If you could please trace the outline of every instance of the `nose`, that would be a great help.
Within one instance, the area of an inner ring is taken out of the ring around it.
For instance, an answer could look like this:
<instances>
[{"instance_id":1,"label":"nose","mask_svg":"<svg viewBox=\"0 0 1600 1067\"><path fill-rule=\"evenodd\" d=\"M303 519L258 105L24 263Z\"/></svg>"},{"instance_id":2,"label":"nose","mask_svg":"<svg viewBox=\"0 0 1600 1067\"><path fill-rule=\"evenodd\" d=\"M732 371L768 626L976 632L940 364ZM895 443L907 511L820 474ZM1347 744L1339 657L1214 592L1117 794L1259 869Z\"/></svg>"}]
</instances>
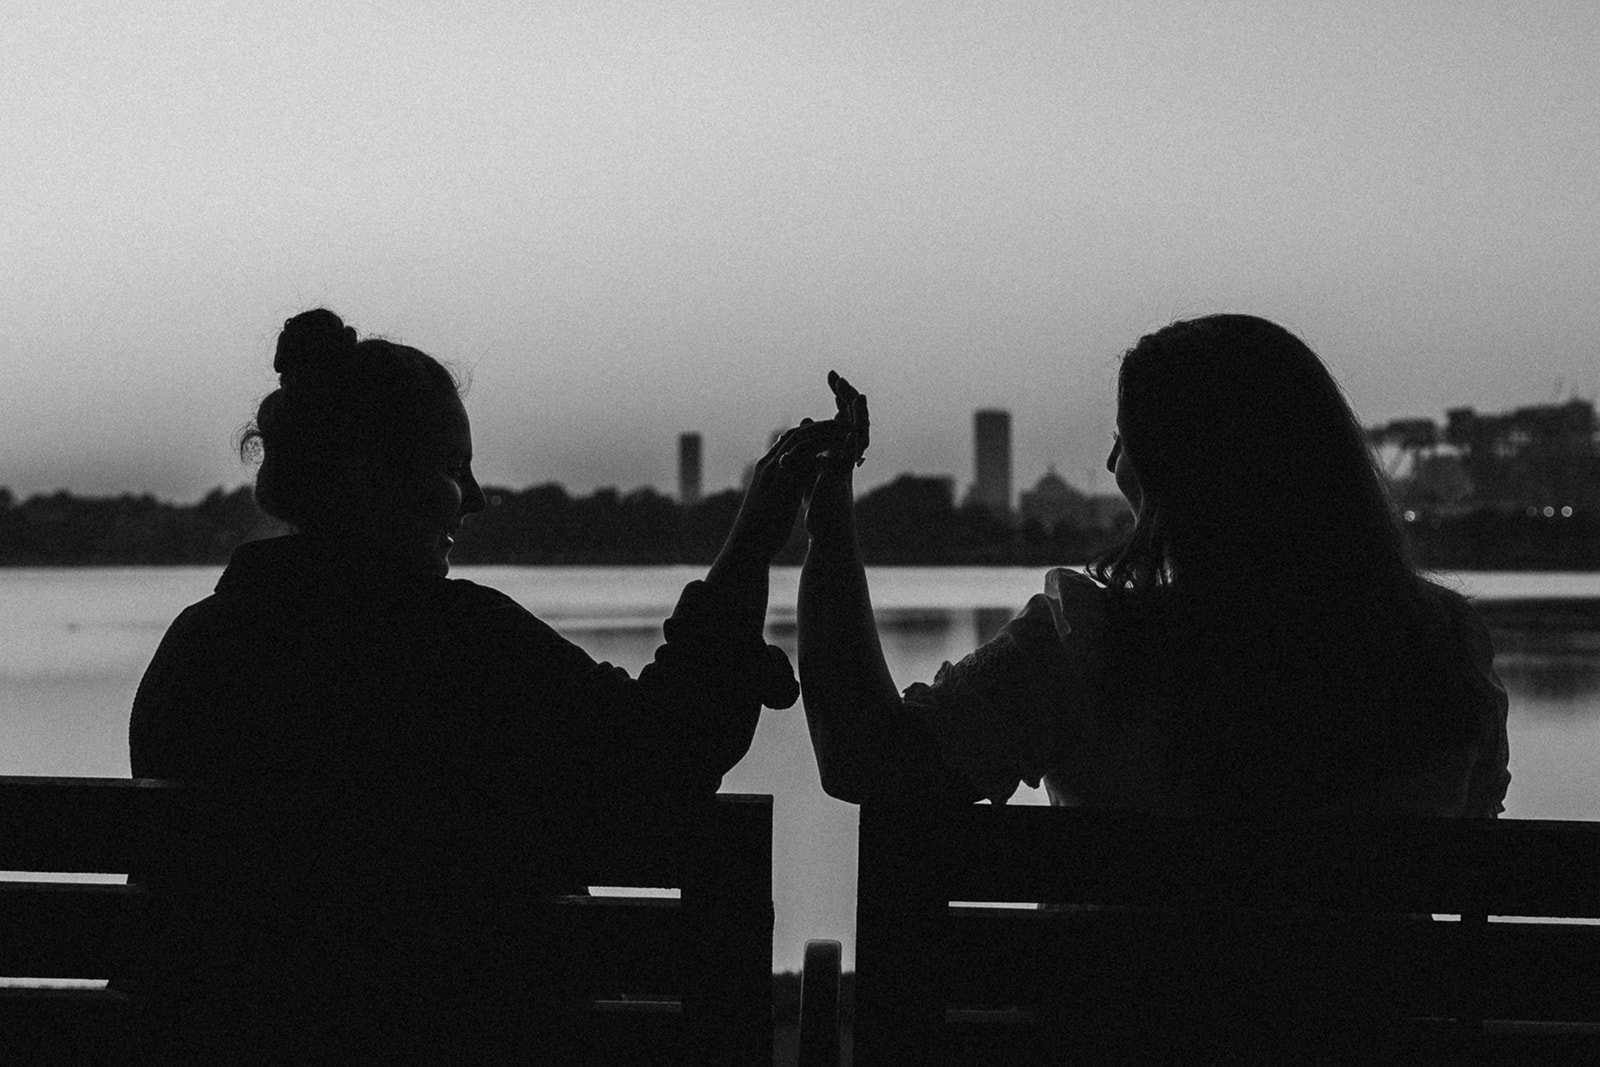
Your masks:
<instances>
[{"instance_id":1,"label":"nose","mask_svg":"<svg viewBox=\"0 0 1600 1067\"><path fill-rule=\"evenodd\" d=\"M462 515L474 514L483 511L486 506L486 498L476 479L470 479L462 498L461 511Z\"/></svg>"},{"instance_id":2,"label":"nose","mask_svg":"<svg viewBox=\"0 0 1600 1067\"><path fill-rule=\"evenodd\" d=\"M1106 467L1109 472L1115 474L1117 461L1120 451L1120 441L1113 443L1106 462Z\"/></svg>"}]
</instances>

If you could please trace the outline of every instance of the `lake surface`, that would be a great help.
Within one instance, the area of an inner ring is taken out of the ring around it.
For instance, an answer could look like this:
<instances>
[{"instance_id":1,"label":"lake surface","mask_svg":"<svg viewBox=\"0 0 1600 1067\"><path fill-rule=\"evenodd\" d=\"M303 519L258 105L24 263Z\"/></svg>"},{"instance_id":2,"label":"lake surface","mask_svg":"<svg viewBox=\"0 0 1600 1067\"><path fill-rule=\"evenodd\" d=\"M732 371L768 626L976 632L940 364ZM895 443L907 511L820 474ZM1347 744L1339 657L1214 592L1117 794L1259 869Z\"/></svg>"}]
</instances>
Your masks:
<instances>
[{"instance_id":1,"label":"lake surface","mask_svg":"<svg viewBox=\"0 0 1600 1067\"><path fill-rule=\"evenodd\" d=\"M127 776L126 718L141 674L167 626L183 607L209 593L221 568L0 569L0 773ZM843 941L847 967L853 962L856 810L821 793L801 708L765 713L751 752L725 779L724 790L775 795L776 965L797 970L805 939L823 937ZM1511 787L1506 801L1508 817L1600 819L1600 632L1496 631L1497 667L1511 694ZM887 568L872 570L870 578L886 655L899 686L930 679L942 662L959 658L1000 627L1043 583L1038 568ZM504 590L595 656L635 671L648 662L661 639L660 626L685 582L704 575L699 568L553 568L459 567L452 574ZM1463 592L1486 598L1600 596L1600 574L1462 574L1451 579ZM793 654L797 569L774 571L768 637ZM1043 793L1023 789L1013 802L1043 803Z\"/></svg>"}]
</instances>

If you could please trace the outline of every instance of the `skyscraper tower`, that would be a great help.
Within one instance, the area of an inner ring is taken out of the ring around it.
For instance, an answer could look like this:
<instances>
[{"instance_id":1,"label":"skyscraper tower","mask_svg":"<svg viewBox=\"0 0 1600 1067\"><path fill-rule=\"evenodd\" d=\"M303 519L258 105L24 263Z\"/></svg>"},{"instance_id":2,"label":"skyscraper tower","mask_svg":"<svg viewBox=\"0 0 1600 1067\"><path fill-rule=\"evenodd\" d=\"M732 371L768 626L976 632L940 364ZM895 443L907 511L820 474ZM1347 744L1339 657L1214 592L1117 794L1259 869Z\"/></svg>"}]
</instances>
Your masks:
<instances>
[{"instance_id":1,"label":"skyscraper tower","mask_svg":"<svg viewBox=\"0 0 1600 1067\"><path fill-rule=\"evenodd\" d=\"M702 439L699 433L681 433L678 440L678 463L679 497L680 504L687 507L695 504L701 499L702 485Z\"/></svg>"},{"instance_id":2,"label":"skyscraper tower","mask_svg":"<svg viewBox=\"0 0 1600 1067\"><path fill-rule=\"evenodd\" d=\"M975 480L971 498L999 518L1010 518L1012 508L1011 420L1008 410L980 409L974 415Z\"/></svg>"}]
</instances>

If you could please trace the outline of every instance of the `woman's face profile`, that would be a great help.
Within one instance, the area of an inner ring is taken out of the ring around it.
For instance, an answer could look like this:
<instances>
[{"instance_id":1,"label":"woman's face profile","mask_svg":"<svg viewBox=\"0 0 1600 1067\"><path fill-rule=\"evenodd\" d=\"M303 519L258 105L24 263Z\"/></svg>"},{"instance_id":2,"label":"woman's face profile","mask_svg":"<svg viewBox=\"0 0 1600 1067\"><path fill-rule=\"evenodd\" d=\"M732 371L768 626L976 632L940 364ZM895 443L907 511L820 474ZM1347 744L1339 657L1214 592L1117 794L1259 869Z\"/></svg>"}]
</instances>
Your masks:
<instances>
[{"instance_id":1,"label":"woman's face profile","mask_svg":"<svg viewBox=\"0 0 1600 1067\"><path fill-rule=\"evenodd\" d=\"M1139 512L1142 504L1142 490L1136 470L1121 442L1120 431L1114 432L1112 447L1106 463L1107 468L1114 476L1117 487L1124 496L1136 516Z\"/></svg>"},{"instance_id":2,"label":"woman's face profile","mask_svg":"<svg viewBox=\"0 0 1600 1067\"><path fill-rule=\"evenodd\" d=\"M471 470L472 442L469 419L458 395L443 393L430 418L423 424L411 462L387 468L376 498L373 533L396 562L441 576L448 573L450 551L462 519L485 508L485 498Z\"/></svg>"}]
</instances>

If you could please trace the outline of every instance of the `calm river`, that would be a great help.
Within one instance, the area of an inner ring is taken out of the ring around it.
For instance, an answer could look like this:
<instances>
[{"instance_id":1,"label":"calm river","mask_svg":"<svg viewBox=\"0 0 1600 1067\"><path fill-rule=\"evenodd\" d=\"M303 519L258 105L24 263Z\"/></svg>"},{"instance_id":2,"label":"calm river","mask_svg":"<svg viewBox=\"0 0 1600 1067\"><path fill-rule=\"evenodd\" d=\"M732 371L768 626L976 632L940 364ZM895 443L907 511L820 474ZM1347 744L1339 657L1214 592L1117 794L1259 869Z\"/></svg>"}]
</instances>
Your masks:
<instances>
[{"instance_id":1,"label":"calm river","mask_svg":"<svg viewBox=\"0 0 1600 1067\"><path fill-rule=\"evenodd\" d=\"M140 676L167 625L181 608L207 594L220 571L216 568L0 570L0 773L126 776L126 717ZM776 966L797 970L804 940L823 936L844 942L847 967L853 962L855 808L826 798L818 785L802 710L766 712L751 753L725 780L725 791L772 793L775 801ZM1507 804L1509 817L1600 818L1600 632L1495 632L1498 668L1511 693L1511 786ZM704 572L693 568L460 568L452 574L502 589L596 656L635 671L649 660L681 585ZM1043 584L1039 569L904 568L875 570L870 579L890 666L899 685L930 678L945 659L958 659L995 630ZM1600 596L1600 574L1468 574L1451 579L1464 591L1487 599L1514 596ZM794 654L795 569L774 573L768 636ZM1025 789L1013 802L1043 802Z\"/></svg>"}]
</instances>

